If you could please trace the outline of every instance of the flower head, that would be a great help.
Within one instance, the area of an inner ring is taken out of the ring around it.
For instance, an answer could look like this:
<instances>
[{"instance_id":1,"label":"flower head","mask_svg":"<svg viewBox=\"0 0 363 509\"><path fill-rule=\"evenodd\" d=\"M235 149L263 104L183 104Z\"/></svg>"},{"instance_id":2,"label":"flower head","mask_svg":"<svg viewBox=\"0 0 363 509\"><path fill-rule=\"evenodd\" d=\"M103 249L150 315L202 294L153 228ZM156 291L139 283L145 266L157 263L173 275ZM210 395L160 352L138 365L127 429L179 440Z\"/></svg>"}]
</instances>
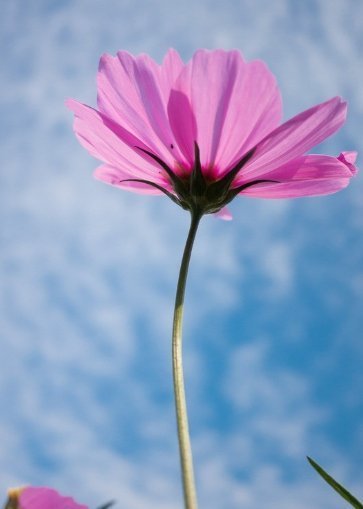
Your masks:
<instances>
[{"instance_id":1,"label":"flower head","mask_svg":"<svg viewBox=\"0 0 363 509\"><path fill-rule=\"evenodd\" d=\"M88 509L87 506L76 503L71 497L65 497L61 495L53 489L46 487L29 487L31 486L13 489L8 490L8 500L5 506L5 509Z\"/></svg>"},{"instance_id":2,"label":"flower head","mask_svg":"<svg viewBox=\"0 0 363 509\"><path fill-rule=\"evenodd\" d=\"M238 51L198 50L186 65L175 50L169 50L160 66L146 54L135 57L124 51L118 52L116 57L105 55L101 58L98 75L98 108L94 109L74 100L68 100L67 105L75 114L74 130L81 144L94 156L105 163L94 172L97 178L108 183L134 192L154 194L165 194L185 209L202 214L217 213L226 218L225 206L237 195L267 198L290 198L334 193L347 186L352 175L357 171L354 165L356 152L344 152L338 157L322 155L306 155L307 151L335 132L343 125L346 115L346 103L337 97L312 107L281 124L282 104L275 78L262 61L246 62Z\"/></svg>"}]
</instances>

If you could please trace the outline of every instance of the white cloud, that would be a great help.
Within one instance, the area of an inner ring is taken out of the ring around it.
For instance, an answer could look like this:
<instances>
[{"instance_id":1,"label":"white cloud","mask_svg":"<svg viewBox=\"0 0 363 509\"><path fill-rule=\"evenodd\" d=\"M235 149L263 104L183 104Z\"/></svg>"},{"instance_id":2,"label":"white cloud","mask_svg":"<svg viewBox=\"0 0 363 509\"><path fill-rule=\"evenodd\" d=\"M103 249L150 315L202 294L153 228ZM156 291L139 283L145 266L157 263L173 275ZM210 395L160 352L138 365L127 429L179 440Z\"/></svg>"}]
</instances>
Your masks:
<instances>
[{"instance_id":1,"label":"white cloud","mask_svg":"<svg viewBox=\"0 0 363 509\"><path fill-rule=\"evenodd\" d=\"M236 350L231 360L225 385L226 396L235 407L237 413L248 433L254 441L264 441L266 450L278 450L280 454L297 459L306 455L307 438L316 423L320 422L324 416L324 411L313 406L310 402L309 387L307 380L298 375L291 370L272 368L269 358L272 348L264 341L251 343Z\"/></svg>"}]
</instances>

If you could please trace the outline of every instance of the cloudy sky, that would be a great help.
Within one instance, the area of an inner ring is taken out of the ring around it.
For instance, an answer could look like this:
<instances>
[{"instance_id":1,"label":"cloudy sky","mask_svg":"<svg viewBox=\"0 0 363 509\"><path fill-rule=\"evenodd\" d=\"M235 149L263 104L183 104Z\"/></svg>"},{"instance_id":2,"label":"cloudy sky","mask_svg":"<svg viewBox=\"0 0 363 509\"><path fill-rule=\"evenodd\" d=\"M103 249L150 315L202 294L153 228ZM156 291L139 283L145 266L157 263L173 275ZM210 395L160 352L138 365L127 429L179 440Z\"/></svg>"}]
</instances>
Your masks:
<instances>
[{"instance_id":1,"label":"cloudy sky","mask_svg":"<svg viewBox=\"0 0 363 509\"><path fill-rule=\"evenodd\" d=\"M345 149L362 150L363 100L363 3L359 0L223 0L89 0L31 1L14 0L2 3L0 27L1 52L0 141L1 152L0 397L0 486L2 494L10 486L28 483L52 486L93 507L113 497L121 509L180 509L182 505L171 383L170 350L171 317L178 267L188 225L188 215L165 198L134 195L96 182L91 175L98 163L79 146L72 132L72 116L63 104L69 96L95 105L95 77L100 54L125 49L137 54L144 51L160 62L168 47L174 47L188 60L197 48L239 48L248 59L263 58L276 75L283 94L285 118L338 94L349 100L349 117L343 129L315 150L334 155ZM207 216L202 222L193 255L186 303L185 362L191 429L200 506L212 509L336 509L346 506L307 465L305 455L311 455L362 499L363 415L363 315L363 183L359 175L344 192L329 197L279 201L236 198L231 207L235 219L228 223Z\"/></svg>"}]
</instances>

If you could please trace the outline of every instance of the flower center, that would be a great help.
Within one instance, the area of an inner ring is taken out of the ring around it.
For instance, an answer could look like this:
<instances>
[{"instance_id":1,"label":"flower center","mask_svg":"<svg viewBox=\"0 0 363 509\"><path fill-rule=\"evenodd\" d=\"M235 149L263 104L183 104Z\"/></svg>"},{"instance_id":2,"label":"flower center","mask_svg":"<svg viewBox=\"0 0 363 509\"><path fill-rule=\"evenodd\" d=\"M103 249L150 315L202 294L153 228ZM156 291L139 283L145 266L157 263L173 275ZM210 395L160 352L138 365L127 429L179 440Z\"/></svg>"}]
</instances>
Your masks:
<instances>
[{"instance_id":1,"label":"flower center","mask_svg":"<svg viewBox=\"0 0 363 509\"><path fill-rule=\"evenodd\" d=\"M160 190L178 205L194 214L200 215L216 213L228 204L234 197L245 189L254 185L267 182L269 183L278 182L273 180L255 180L247 182L236 187L233 187L234 180L237 175L245 165L254 155L256 147L250 150L236 163L234 167L218 180L210 180L203 173L201 165L198 143L194 142L194 165L191 171L182 176L177 174L161 159L156 155L151 152L140 147L136 147L156 161L165 172L173 189L173 193L154 182L142 179L126 179L121 182L129 181L140 182L148 184Z\"/></svg>"}]
</instances>

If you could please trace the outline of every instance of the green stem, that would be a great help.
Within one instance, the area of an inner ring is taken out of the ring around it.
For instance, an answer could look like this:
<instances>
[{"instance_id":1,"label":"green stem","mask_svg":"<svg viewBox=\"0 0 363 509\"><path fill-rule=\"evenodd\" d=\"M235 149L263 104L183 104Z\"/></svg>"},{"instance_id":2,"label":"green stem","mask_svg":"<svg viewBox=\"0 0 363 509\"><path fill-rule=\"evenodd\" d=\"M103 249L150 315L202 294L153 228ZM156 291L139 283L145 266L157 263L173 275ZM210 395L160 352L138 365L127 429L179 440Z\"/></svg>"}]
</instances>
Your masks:
<instances>
[{"instance_id":1,"label":"green stem","mask_svg":"<svg viewBox=\"0 0 363 509\"><path fill-rule=\"evenodd\" d=\"M175 303L173 324L172 347L173 369L174 391L180 457L182 477L185 509L198 509L193 467L192 453L188 425L188 420L184 384L184 380L182 360L182 331L183 309L185 290L188 271L191 254L195 237L202 214L196 212L192 212L191 217L191 223L182 259L177 287Z\"/></svg>"}]
</instances>

